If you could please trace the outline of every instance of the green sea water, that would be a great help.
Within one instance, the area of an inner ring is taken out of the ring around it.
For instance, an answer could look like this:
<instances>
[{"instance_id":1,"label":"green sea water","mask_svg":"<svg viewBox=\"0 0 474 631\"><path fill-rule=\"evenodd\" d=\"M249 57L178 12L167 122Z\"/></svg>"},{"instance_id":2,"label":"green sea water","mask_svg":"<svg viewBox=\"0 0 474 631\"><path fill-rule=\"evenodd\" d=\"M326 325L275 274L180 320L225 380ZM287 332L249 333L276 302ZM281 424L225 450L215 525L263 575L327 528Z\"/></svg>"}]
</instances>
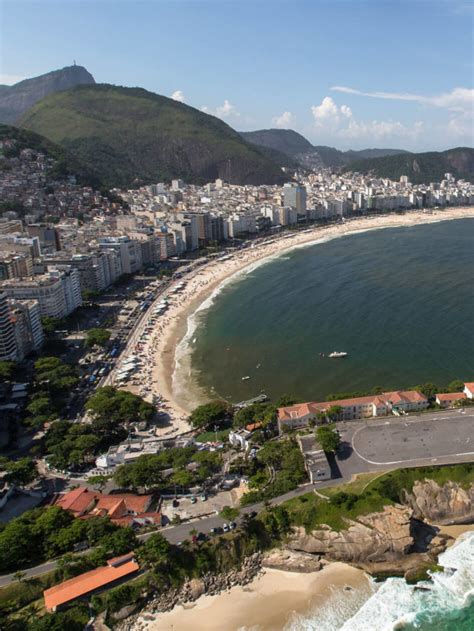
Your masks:
<instances>
[{"instance_id":1,"label":"green sea water","mask_svg":"<svg viewBox=\"0 0 474 631\"><path fill-rule=\"evenodd\" d=\"M191 345L192 373L208 393L234 401L251 397L263 391L272 397L290 393L308 400L324 399L327 394L346 391L363 391L379 386L385 389L406 388L430 381L441 386L456 378L474 380L474 219L465 219L410 227L383 229L346 236L292 251L242 275L222 289L210 307L196 316L197 326ZM348 358L336 360L326 358L331 351L346 351Z\"/></svg>"}]
</instances>

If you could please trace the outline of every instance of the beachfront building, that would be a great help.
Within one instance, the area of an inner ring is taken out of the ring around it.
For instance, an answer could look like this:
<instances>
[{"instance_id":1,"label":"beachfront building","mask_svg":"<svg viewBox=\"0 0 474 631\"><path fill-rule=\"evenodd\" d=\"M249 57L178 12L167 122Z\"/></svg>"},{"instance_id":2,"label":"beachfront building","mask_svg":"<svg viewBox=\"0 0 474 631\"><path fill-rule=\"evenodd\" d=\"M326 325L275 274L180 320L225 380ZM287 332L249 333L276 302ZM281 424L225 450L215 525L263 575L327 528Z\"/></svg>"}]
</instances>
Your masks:
<instances>
[{"instance_id":1,"label":"beachfront building","mask_svg":"<svg viewBox=\"0 0 474 631\"><path fill-rule=\"evenodd\" d=\"M436 402L440 407L445 408L451 408L453 407L458 403L456 402L464 400L467 398L465 392L456 392L454 393L438 393L436 396Z\"/></svg>"},{"instance_id":2,"label":"beachfront building","mask_svg":"<svg viewBox=\"0 0 474 631\"><path fill-rule=\"evenodd\" d=\"M140 568L134 557L133 552L125 555L108 560L106 565L82 574L45 590L43 594L45 603L45 607L48 612L54 612L66 605L77 599L87 597L99 590L112 587L124 579L129 577L138 572Z\"/></svg>"},{"instance_id":3,"label":"beachfront building","mask_svg":"<svg viewBox=\"0 0 474 631\"><path fill-rule=\"evenodd\" d=\"M305 427L318 421L318 416L324 415L332 407L337 406L341 408L341 419L345 421L382 416L390 414L398 415L420 411L428 407L428 398L416 391L394 391L377 395L324 402L312 402L283 407L278 409L278 424L280 432Z\"/></svg>"}]
</instances>

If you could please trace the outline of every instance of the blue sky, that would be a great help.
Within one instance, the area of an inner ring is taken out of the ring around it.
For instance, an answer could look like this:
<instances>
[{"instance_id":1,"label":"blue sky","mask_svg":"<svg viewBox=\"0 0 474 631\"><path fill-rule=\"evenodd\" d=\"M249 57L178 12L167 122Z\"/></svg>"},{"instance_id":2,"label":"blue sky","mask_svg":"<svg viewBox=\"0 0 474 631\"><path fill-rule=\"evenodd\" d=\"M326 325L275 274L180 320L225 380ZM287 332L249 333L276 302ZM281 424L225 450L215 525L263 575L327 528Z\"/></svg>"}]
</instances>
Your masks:
<instances>
[{"instance_id":1,"label":"blue sky","mask_svg":"<svg viewBox=\"0 0 474 631\"><path fill-rule=\"evenodd\" d=\"M144 88L175 98L220 117L238 130L248 130L272 127L294 128L316 144L328 144L339 148L398 147L421 151L473 144L473 35L474 3L461 0L293 0L195 1L37 0L1 0L1 33L0 82L9 83L71 64L74 59L89 70L97 81Z\"/></svg>"}]
</instances>

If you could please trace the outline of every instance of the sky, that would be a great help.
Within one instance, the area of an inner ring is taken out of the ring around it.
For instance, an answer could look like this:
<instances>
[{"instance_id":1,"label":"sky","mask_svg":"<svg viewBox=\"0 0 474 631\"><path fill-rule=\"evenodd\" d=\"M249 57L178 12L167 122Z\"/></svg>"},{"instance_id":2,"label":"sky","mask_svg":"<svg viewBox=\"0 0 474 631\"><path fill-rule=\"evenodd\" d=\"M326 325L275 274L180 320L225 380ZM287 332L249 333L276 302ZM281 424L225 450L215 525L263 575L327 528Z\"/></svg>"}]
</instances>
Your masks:
<instances>
[{"instance_id":1,"label":"sky","mask_svg":"<svg viewBox=\"0 0 474 631\"><path fill-rule=\"evenodd\" d=\"M97 82L140 87L168 96L217 116L239 131L274 127L295 129L314 143L334 146L340 149L375 147L405 148L416 152L474 145L473 35L474 1L458 0L162 0L35 0L0 0L0 83L11 83L72 64L74 60L92 73Z\"/></svg>"}]
</instances>

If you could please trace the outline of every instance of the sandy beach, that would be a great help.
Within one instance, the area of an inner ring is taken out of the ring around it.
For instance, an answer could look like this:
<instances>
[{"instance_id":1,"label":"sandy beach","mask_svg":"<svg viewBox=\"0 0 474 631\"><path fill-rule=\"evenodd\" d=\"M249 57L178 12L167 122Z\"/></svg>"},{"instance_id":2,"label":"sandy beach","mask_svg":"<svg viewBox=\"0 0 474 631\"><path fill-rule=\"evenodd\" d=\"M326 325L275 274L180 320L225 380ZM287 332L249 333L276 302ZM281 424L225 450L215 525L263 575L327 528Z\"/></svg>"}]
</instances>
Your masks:
<instances>
[{"instance_id":1,"label":"sandy beach","mask_svg":"<svg viewBox=\"0 0 474 631\"><path fill-rule=\"evenodd\" d=\"M155 615L155 620L141 618L136 627L152 631L175 631L187 629L199 629L199 631L235 631L242 628L263 631L280 631L299 615L306 615L328 603L332 599L353 596L363 602L373 593L372 582L362 571L341 563L332 563L319 572L305 574L266 569L264 574L245 587L235 587L224 593L217 596L204 596L189 605L175 607L171 612Z\"/></svg>"},{"instance_id":2,"label":"sandy beach","mask_svg":"<svg viewBox=\"0 0 474 631\"><path fill-rule=\"evenodd\" d=\"M436 222L474 217L474 207L457 207L443 210L421 211L351 219L343 223L320 226L293 233L283 233L200 267L179 279L187 284L180 294L168 294L170 301L168 310L154 327L153 331L144 338L138 348L132 347L129 351L138 352L142 360L141 370L136 376L142 387L142 393L149 397L158 396L173 425L163 429L164 434L178 434L189 429L186 419L191 409L206 399L205 393L199 391L189 375L189 366L180 366L177 371L176 351L185 357L188 351L183 345L194 333L188 330L191 315L204 306L208 305L224 284L244 273L248 273L258 265L293 249L327 241L341 236L385 228L411 226Z\"/></svg>"}]
</instances>

